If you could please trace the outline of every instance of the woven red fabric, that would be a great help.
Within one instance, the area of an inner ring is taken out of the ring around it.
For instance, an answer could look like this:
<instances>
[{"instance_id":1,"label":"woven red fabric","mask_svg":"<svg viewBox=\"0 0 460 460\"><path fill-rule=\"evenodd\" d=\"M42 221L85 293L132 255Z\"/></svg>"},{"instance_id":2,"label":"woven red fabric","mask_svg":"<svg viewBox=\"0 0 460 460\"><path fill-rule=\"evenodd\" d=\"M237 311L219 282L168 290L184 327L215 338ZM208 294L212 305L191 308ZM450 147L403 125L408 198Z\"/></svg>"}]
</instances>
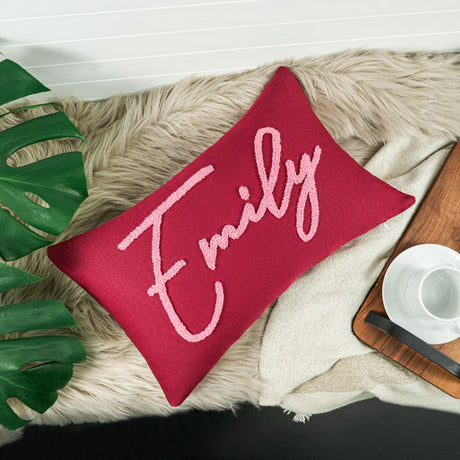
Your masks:
<instances>
[{"instance_id":1,"label":"woven red fabric","mask_svg":"<svg viewBox=\"0 0 460 460\"><path fill-rule=\"evenodd\" d=\"M232 344L294 280L344 244L410 207L415 202L414 198L398 191L365 170L340 148L315 115L297 80L287 68L281 66L263 92L241 120L218 141L164 185L126 212L91 231L48 248L49 257L60 269L84 288L108 310L143 355L171 404L180 405Z\"/></svg>"}]
</instances>

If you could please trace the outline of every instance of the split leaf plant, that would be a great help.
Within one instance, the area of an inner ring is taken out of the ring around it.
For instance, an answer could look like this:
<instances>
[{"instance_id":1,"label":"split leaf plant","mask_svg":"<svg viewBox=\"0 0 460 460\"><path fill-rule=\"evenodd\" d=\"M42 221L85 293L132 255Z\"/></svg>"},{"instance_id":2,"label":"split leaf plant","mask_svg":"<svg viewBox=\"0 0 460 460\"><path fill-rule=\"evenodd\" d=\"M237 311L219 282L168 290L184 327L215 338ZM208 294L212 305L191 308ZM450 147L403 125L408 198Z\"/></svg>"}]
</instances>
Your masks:
<instances>
[{"instance_id":1,"label":"split leaf plant","mask_svg":"<svg viewBox=\"0 0 460 460\"><path fill-rule=\"evenodd\" d=\"M0 132L0 258L6 261L15 260L53 242L38 232L57 236L67 227L76 211L88 194L82 156L81 152L67 152L21 166L13 167L7 163L8 158L25 147L51 139L74 138L84 140L83 136L56 104L49 104L57 108L56 112L30 119ZM43 335L6 339L1 335L25 331L71 327L76 326L75 320L62 302L55 300L37 300L0 307L0 424L13 431L29 422L16 414L7 402L8 398L15 397L40 414L44 412L57 400L57 390L63 388L73 375L73 363L84 361L86 357L82 342L76 338L62 335ZM9 60L0 60L0 106L21 98L49 90L19 65ZM0 262L0 294L6 291L42 281L42 278ZM22 110L33 109L38 106L27 106L1 113L0 118Z\"/></svg>"},{"instance_id":2,"label":"split leaf plant","mask_svg":"<svg viewBox=\"0 0 460 460\"><path fill-rule=\"evenodd\" d=\"M84 140L83 136L63 112L60 111L34 118L0 132L0 203L15 215L34 228L53 235L59 235L67 227L76 211L87 195L86 180L81 152L68 152L18 167L12 167L7 164L7 159L17 151L29 145L48 140L63 138L78 138ZM15 260L53 242L44 237L26 226L5 209L0 209L0 257L5 261ZM9 60L2 60L0 64L0 103L7 103L20 97L24 97L36 92L48 90L19 65ZM40 197L46 206L33 201L30 196ZM8 116L9 112L1 116Z\"/></svg>"},{"instance_id":3,"label":"split leaf plant","mask_svg":"<svg viewBox=\"0 0 460 460\"><path fill-rule=\"evenodd\" d=\"M85 350L81 341L73 337L59 335L53 336L47 335L0 340L0 423L12 431L30 422L20 417L12 410L6 400L14 396L36 412L43 413L57 400L57 390L63 388L72 377L73 363L86 360ZM38 300L0 307L0 334L32 330L62 328L76 326L75 321L62 302L54 300ZM0 294L8 290L42 281L42 278L5 264L0 264Z\"/></svg>"}]
</instances>

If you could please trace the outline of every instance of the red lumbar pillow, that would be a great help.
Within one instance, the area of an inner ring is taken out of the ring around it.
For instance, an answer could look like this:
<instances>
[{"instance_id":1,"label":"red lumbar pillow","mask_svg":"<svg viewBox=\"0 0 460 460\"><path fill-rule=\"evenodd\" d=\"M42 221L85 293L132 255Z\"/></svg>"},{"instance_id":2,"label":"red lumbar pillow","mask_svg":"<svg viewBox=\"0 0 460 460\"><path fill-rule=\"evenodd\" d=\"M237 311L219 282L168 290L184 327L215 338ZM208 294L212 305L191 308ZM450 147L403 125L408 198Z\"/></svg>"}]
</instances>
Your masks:
<instances>
[{"instance_id":1,"label":"red lumbar pillow","mask_svg":"<svg viewBox=\"0 0 460 460\"><path fill-rule=\"evenodd\" d=\"M263 92L242 119L217 142L163 186L120 216L86 233L49 248L48 253L52 261L100 302L121 326L145 358L170 403L175 406L181 404L227 350L279 295L298 277L344 244L410 207L415 200L388 185L366 171L338 146L313 112L297 80L287 68L281 66Z\"/></svg>"}]
</instances>

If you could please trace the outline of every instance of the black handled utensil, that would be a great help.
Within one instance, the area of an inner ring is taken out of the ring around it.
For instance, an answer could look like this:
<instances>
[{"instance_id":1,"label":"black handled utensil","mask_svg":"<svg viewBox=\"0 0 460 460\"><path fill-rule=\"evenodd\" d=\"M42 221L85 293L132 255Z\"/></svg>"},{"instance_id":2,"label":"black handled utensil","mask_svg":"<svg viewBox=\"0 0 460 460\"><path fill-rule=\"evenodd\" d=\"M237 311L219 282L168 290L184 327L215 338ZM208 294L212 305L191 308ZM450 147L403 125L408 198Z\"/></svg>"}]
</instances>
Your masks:
<instances>
[{"instance_id":1,"label":"black handled utensil","mask_svg":"<svg viewBox=\"0 0 460 460\"><path fill-rule=\"evenodd\" d=\"M365 322L370 324L388 334L394 337L415 351L419 353L458 378L460 378L460 364L436 348L422 340L410 332L386 318L372 311L366 316Z\"/></svg>"}]
</instances>

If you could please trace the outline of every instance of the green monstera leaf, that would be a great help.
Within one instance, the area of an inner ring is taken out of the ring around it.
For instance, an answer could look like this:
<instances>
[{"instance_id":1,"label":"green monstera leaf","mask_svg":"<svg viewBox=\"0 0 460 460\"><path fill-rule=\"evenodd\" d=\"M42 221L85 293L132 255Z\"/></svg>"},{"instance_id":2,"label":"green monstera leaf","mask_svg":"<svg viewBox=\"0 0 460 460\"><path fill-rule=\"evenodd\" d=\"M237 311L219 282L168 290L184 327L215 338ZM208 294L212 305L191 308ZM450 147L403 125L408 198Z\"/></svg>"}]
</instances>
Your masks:
<instances>
[{"instance_id":1,"label":"green monstera leaf","mask_svg":"<svg viewBox=\"0 0 460 460\"><path fill-rule=\"evenodd\" d=\"M17 151L27 146L47 140L63 138L76 138L84 140L83 136L62 111L57 112L34 118L0 132L0 204L4 206L0 210L0 257L6 261L15 260L53 242L33 230L40 230L52 235L59 235L67 227L80 204L88 196L82 156L81 152L68 152L19 167L12 167L7 164L7 159ZM49 90L17 64L9 60L2 60L0 64L0 104L4 104L25 96ZM14 110L14 112L34 108L35 106ZM32 228L25 226L23 222L29 224Z\"/></svg>"},{"instance_id":2,"label":"green monstera leaf","mask_svg":"<svg viewBox=\"0 0 460 460\"><path fill-rule=\"evenodd\" d=\"M12 410L7 401L8 398L15 397L32 409L41 414L51 407L58 397L57 390L63 388L73 375L73 363L85 361L86 357L85 350L80 340L65 336L36 336L14 339L0 340L0 424L11 430L17 429L30 421L20 417ZM60 301L48 300L39 300L0 307L0 335L19 331L73 327L77 324L70 313ZM18 287L39 282L43 279L5 264L0 264L0 293Z\"/></svg>"},{"instance_id":3,"label":"green monstera leaf","mask_svg":"<svg viewBox=\"0 0 460 460\"><path fill-rule=\"evenodd\" d=\"M0 132L0 259L14 260L53 242L41 235L39 231L57 236L66 228L80 204L87 196L86 180L81 152L68 152L18 167L11 167L6 161L20 149L43 141L62 138L76 138L84 140L83 136L56 104L41 104L57 107L57 112L34 118ZM38 300L0 307L0 424L11 430L17 429L31 421L20 418L8 404L8 398L16 398L32 409L41 414L51 407L58 397L57 391L65 386L72 376L74 363L81 362L87 358L82 342L73 337L44 335L5 340L1 335L25 331L72 327L77 326L74 319L62 302L54 300ZM20 98L49 90L19 65L0 58L0 106ZM42 281L42 279L19 269L0 263L0 294L8 290ZM1 118L18 111L33 109L39 106L21 107L2 114Z\"/></svg>"}]
</instances>

